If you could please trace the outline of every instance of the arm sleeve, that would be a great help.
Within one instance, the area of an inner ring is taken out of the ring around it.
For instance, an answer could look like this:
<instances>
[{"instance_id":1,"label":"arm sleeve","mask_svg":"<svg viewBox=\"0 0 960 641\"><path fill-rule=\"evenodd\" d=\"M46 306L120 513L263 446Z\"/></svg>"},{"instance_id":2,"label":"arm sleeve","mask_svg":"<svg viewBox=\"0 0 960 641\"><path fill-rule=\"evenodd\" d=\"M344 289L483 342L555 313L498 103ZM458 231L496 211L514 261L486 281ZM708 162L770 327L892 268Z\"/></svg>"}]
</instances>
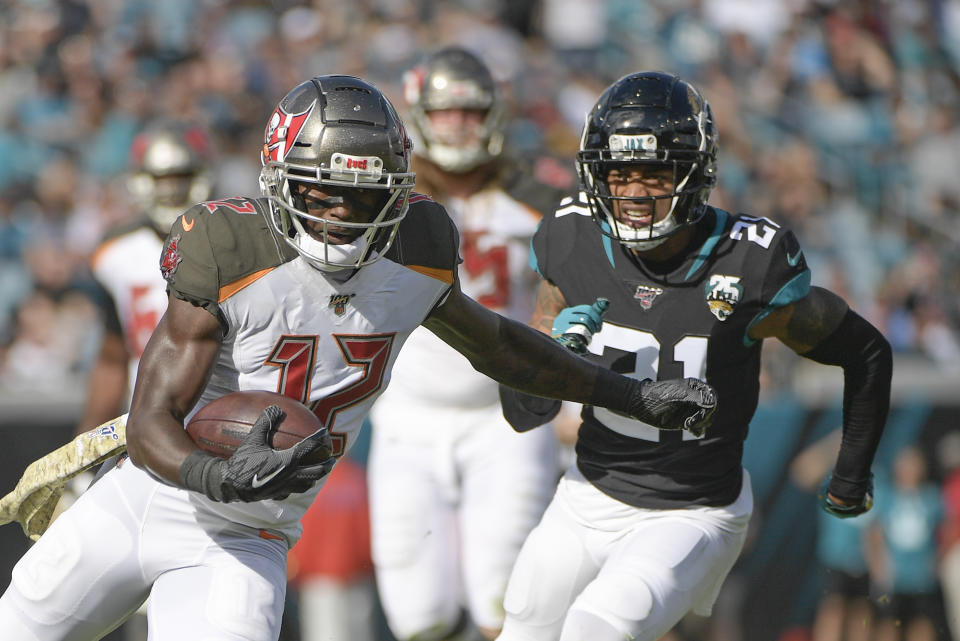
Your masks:
<instances>
[{"instance_id":1,"label":"arm sleeve","mask_svg":"<svg viewBox=\"0 0 960 641\"><path fill-rule=\"evenodd\" d=\"M562 406L562 401L534 396L500 384L499 388L501 405L504 417L517 432L525 432L550 421L556 416Z\"/></svg>"},{"instance_id":2,"label":"arm sleeve","mask_svg":"<svg viewBox=\"0 0 960 641\"><path fill-rule=\"evenodd\" d=\"M889 343L875 327L852 310L848 310L841 323L833 333L813 349L801 356L820 363L842 367L844 372L843 423L841 447L828 491L838 498L853 501L862 500L869 482L871 465L888 415L892 372L892 353Z\"/></svg>"}]
</instances>

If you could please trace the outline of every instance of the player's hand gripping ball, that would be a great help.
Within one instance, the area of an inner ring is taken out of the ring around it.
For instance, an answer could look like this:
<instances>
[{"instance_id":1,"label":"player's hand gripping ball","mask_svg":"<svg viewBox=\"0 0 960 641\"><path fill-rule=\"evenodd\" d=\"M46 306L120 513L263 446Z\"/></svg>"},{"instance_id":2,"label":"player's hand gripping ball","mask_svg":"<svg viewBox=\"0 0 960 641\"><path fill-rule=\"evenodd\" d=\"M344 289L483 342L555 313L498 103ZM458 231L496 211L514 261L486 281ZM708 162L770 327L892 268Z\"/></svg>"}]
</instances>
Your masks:
<instances>
[{"instance_id":1,"label":"player's hand gripping ball","mask_svg":"<svg viewBox=\"0 0 960 641\"><path fill-rule=\"evenodd\" d=\"M203 407L193 416L187 425L187 432L198 447L211 455L226 459L232 455L267 406L278 405L285 415L277 427L269 435L269 444L274 449L281 450L294 446L305 438L326 429L313 412L303 404L291 398L276 393L264 391L237 391L216 399ZM301 461L305 464L317 464L332 457L332 443L329 434L325 433L322 445Z\"/></svg>"}]
</instances>

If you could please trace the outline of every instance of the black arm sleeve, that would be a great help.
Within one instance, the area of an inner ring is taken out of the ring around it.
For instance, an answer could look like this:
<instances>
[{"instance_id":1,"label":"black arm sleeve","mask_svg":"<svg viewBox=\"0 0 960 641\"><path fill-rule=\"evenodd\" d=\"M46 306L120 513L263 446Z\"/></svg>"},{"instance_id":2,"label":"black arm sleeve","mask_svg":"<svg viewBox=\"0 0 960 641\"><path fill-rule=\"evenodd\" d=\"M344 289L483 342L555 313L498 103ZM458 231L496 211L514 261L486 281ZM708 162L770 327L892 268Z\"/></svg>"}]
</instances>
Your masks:
<instances>
[{"instance_id":1,"label":"black arm sleeve","mask_svg":"<svg viewBox=\"0 0 960 641\"><path fill-rule=\"evenodd\" d=\"M841 366L844 371L843 424L841 448L828 491L839 499L854 501L862 500L870 479L870 468L888 415L892 372L892 353L889 343L877 329L852 310L848 310L840 325L832 334L814 348L801 356L823 364Z\"/></svg>"},{"instance_id":2,"label":"black arm sleeve","mask_svg":"<svg viewBox=\"0 0 960 641\"><path fill-rule=\"evenodd\" d=\"M526 432L553 419L560 410L562 402L559 400L543 398L525 393L501 384L499 390L501 404L504 417L517 432Z\"/></svg>"}]
</instances>

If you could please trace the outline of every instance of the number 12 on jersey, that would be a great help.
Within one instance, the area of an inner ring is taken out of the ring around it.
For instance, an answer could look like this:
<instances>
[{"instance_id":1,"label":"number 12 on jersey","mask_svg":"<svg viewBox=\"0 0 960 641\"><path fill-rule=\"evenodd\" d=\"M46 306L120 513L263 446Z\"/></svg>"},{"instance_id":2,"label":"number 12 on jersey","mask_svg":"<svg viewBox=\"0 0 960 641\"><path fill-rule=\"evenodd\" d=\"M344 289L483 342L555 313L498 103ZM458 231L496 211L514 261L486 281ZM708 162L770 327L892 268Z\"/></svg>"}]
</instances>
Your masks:
<instances>
[{"instance_id":1,"label":"number 12 on jersey","mask_svg":"<svg viewBox=\"0 0 960 641\"><path fill-rule=\"evenodd\" d=\"M345 361L350 366L362 368L362 376L351 384L322 399L310 400L311 381L316 359L318 336L293 335L281 336L264 364L280 368L278 393L294 398L310 407L323 424L329 428L333 446L333 454L339 458L346 450L347 434L335 432L332 428L335 418L339 412L357 404L377 393L381 388L395 337L395 333L367 335L352 335L332 334Z\"/></svg>"}]
</instances>

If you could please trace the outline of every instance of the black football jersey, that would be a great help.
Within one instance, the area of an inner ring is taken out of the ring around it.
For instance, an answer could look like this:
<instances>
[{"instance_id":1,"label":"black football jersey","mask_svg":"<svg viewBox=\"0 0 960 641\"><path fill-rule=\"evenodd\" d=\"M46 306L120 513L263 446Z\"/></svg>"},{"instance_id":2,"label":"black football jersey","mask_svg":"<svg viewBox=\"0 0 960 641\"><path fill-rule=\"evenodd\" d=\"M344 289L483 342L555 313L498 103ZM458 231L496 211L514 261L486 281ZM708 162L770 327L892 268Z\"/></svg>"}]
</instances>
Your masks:
<instances>
[{"instance_id":1,"label":"black football jersey","mask_svg":"<svg viewBox=\"0 0 960 641\"><path fill-rule=\"evenodd\" d=\"M576 449L578 467L587 479L607 494L633 506L654 508L728 504L736 499L742 485L741 449L758 402L761 344L748 338L750 328L774 309L807 296L811 275L795 235L769 219L736 215L712 207L700 222L702 244L681 261L655 272L632 256L619 243L603 235L592 219L582 194L576 199L565 199L553 216L543 220L532 242L531 266L560 289L569 305L590 304L599 296L611 301L601 330L593 336L589 350L601 364L630 377L660 379L694 377L707 381L718 391L718 406L713 422L701 439L683 431L663 431L599 408L585 407Z\"/></svg>"}]
</instances>

